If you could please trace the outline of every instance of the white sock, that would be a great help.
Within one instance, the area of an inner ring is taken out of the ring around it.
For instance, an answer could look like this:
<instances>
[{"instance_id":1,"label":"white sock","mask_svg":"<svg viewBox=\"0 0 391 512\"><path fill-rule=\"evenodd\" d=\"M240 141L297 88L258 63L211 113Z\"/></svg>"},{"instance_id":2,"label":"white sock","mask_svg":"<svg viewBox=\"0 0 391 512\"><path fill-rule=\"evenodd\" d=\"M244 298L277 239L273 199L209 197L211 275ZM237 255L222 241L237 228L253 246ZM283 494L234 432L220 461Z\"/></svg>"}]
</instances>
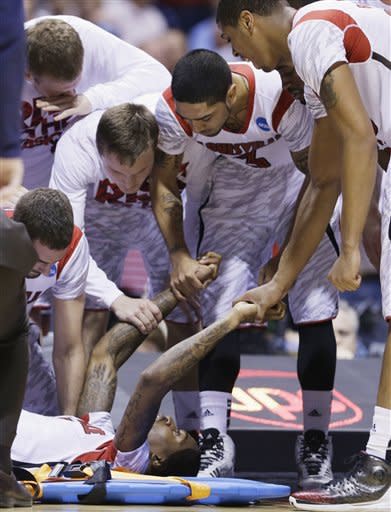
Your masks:
<instances>
[{"instance_id":1,"label":"white sock","mask_svg":"<svg viewBox=\"0 0 391 512\"><path fill-rule=\"evenodd\" d=\"M201 424L201 430L212 428L216 428L222 433L226 433L227 431L232 400L232 393L213 391L202 391L200 394L201 418L200 420Z\"/></svg>"},{"instance_id":2,"label":"white sock","mask_svg":"<svg viewBox=\"0 0 391 512\"><path fill-rule=\"evenodd\" d=\"M375 406L372 426L366 448L367 453L381 458L386 460L386 454L391 437L391 410L379 406Z\"/></svg>"},{"instance_id":3,"label":"white sock","mask_svg":"<svg viewBox=\"0 0 391 512\"><path fill-rule=\"evenodd\" d=\"M176 423L178 428L188 431L193 431L191 430L200 431L200 400L199 391L173 391L172 394L175 412Z\"/></svg>"},{"instance_id":4,"label":"white sock","mask_svg":"<svg viewBox=\"0 0 391 512\"><path fill-rule=\"evenodd\" d=\"M332 391L324 391L302 390L303 408L303 418L304 432L311 430L319 430L323 432L327 435L331 416L331 411Z\"/></svg>"}]
</instances>

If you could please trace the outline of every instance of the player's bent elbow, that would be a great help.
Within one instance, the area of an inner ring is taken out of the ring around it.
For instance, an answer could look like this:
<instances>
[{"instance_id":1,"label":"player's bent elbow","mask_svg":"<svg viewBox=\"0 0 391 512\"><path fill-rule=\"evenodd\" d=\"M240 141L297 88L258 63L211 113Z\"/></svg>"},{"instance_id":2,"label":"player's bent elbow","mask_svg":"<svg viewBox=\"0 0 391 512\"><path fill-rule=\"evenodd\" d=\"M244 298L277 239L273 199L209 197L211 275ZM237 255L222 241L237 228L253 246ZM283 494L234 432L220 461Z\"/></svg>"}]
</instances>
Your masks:
<instances>
[{"instance_id":1,"label":"player's bent elbow","mask_svg":"<svg viewBox=\"0 0 391 512\"><path fill-rule=\"evenodd\" d=\"M139 379L139 385L144 389L148 388L149 389L156 389L156 391L160 390L164 384L164 379L162 379L160 373L150 368L147 368L141 372Z\"/></svg>"}]
</instances>

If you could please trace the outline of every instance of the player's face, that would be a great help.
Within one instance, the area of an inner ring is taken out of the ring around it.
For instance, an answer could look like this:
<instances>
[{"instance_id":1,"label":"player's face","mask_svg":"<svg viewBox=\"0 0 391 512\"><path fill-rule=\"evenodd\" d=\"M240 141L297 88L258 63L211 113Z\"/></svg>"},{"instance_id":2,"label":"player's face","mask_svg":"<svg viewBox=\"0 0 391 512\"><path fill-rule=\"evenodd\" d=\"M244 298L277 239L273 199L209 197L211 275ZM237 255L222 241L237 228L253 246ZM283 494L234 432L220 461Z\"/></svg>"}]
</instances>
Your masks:
<instances>
[{"instance_id":1,"label":"player's face","mask_svg":"<svg viewBox=\"0 0 391 512\"><path fill-rule=\"evenodd\" d=\"M206 102L191 104L193 103L180 102L176 102L176 113L190 124L194 132L207 137L212 137L216 135L221 131L229 116L229 106L225 103L219 102L209 106Z\"/></svg>"},{"instance_id":2,"label":"player's face","mask_svg":"<svg viewBox=\"0 0 391 512\"><path fill-rule=\"evenodd\" d=\"M180 450L190 449L197 450L198 446L194 438L185 431L177 428L174 420L168 416L158 416L148 436L148 441L150 446L151 452L163 459Z\"/></svg>"},{"instance_id":3,"label":"player's face","mask_svg":"<svg viewBox=\"0 0 391 512\"><path fill-rule=\"evenodd\" d=\"M150 175L154 162L154 149L150 147L142 153L132 165L130 165L126 162L121 161L115 153L104 153L102 156L103 163L107 174L111 181L117 185L124 194L132 194L137 192L145 180Z\"/></svg>"},{"instance_id":4,"label":"player's face","mask_svg":"<svg viewBox=\"0 0 391 512\"><path fill-rule=\"evenodd\" d=\"M267 73L277 68L280 58L271 42L265 34L261 31L251 32L243 24L239 23L236 27L230 26L220 26L221 34L222 39L231 45L233 55L240 57L244 60L250 61L257 69L261 69Z\"/></svg>"},{"instance_id":5,"label":"player's face","mask_svg":"<svg viewBox=\"0 0 391 512\"><path fill-rule=\"evenodd\" d=\"M41 75L39 76L28 73L26 75L26 79L32 83L40 95L44 97L52 98L60 96L76 96L76 88L82 76L78 76L75 80L69 81L59 80L53 77L46 75Z\"/></svg>"},{"instance_id":6,"label":"player's face","mask_svg":"<svg viewBox=\"0 0 391 512\"><path fill-rule=\"evenodd\" d=\"M66 253L67 248L62 250L52 249L44 245L38 240L34 240L32 243L34 248L36 251L38 259L33 268L27 276L29 278L36 278L43 274L47 276L49 275L51 271L52 265L56 263L64 257Z\"/></svg>"}]
</instances>

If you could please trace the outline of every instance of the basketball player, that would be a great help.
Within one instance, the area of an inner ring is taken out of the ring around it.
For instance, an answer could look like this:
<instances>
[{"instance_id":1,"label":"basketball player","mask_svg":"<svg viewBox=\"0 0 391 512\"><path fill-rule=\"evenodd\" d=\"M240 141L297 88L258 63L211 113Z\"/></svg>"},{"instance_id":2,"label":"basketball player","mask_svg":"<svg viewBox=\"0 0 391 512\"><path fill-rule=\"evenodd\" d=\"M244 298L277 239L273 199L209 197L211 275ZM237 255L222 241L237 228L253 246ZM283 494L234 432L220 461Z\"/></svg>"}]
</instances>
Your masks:
<instances>
[{"instance_id":1,"label":"basketball player","mask_svg":"<svg viewBox=\"0 0 391 512\"><path fill-rule=\"evenodd\" d=\"M360 263L359 244L369 208L376 172L377 148L391 147L391 18L383 9L372 9L348 2L326 1L313 3L295 12L284 0L267 1L257 0L220 0L217 16L223 38L231 42L234 51L253 61L257 67L267 70L278 69L288 87L299 77L305 83L306 101L315 118L315 124L311 150L309 186L301 201L290 240L281 258L277 273L268 284L245 294L246 300L254 301L258 306L260 319L264 308L280 299L290 287L318 244L341 189L343 198L341 255L330 271L330 280L341 290L355 290L360 284L359 267ZM366 452L359 454L357 465L345 478L331 483L318 493L298 496L291 501L300 508L331 510L346 507L364 506L371 508L390 505L391 469L386 457L391 435L391 330L389 329L373 421ZM382 288L383 312L387 321L391 316L390 289L390 242L389 231L390 185L388 172L385 176L382 219L382 247L380 276Z\"/></svg>"},{"instance_id":2,"label":"basketball player","mask_svg":"<svg viewBox=\"0 0 391 512\"><path fill-rule=\"evenodd\" d=\"M62 190L69 198L73 206L76 224L86 231L92 256L111 281L110 285L97 274L94 266L89 274L86 287L89 331L83 338L88 355L95 344L103 335L107 326L109 308L121 319L134 324L143 334L152 331L162 319L159 309L149 299L134 299L126 297L118 288L126 255L130 248L136 248L141 251L149 277L149 296L153 295L167 287L169 275L169 260L166 248L150 206L149 177L154 161L158 134L158 126L152 113L159 95L138 98L139 104L123 104L109 109L104 112L94 112L71 127L59 142L55 157L50 186ZM184 164L177 177L180 188L184 187L185 173L190 174L193 167L199 172L215 160L215 155L194 144L185 155ZM197 327L196 321L177 308L166 320L169 331L169 340L172 344L192 334ZM205 258L200 261L201 267L210 261ZM195 412L189 409L188 414Z\"/></svg>"},{"instance_id":3,"label":"basketball player","mask_svg":"<svg viewBox=\"0 0 391 512\"><path fill-rule=\"evenodd\" d=\"M31 239L39 259L26 277L27 313L29 313L34 304L46 290L51 289L54 297L54 337L53 360L57 384L57 390L50 366L44 363L40 352L38 328L30 322L29 329L30 363L24 403L23 408L52 415L61 411L68 414L75 414L85 376L86 362L81 333L82 320L84 305L84 291L89 263L89 253L87 241L80 229L74 226L72 210L69 201L63 193L49 189L35 189L24 194L18 201L12 214L14 219L24 225Z\"/></svg>"},{"instance_id":4,"label":"basketball player","mask_svg":"<svg viewBox=\"0 0 391 512\"><path fill-rule=\"evenodd\" d=\"M56 144L69 123L78 116L86 115L92 111L128 101L141 94L160 91L169 84L170 75L164 66L142 51L128 44L102 29L87 21L73 16L51 16L30 20L25 24L27 39L27 64L26 77L22 97L22 154L25 165L24 187L31 188L48 185Z\"/></svg>"},{"instance_id":5,"label":"basketball player","mask_svg":"<svg viewBox=\"0 0 391 512\"><path fill-rule=\"evenodd\" d=\"M307 173L307 153L312 131L311 117L305 106L283 90L278 73L263 73L247 63L229 65L216 53L204 50L195 50L181 59L174 69L172 87L164 93L158 105L156 114L160 129L159 148L165 152L155 170L154 190L155 212L169 249L173 266L172 285L180 297L202 287L193 274L198 265L189 255L177 221L181 206L173 178L178 160L187 141L192 138L213 152L227 157L228 163L216 163L211 194L201 211L204 233L200 245L201 250L212 249L223 256L219 276L202 295L203 325L208 325L228 311L235 296L252 287L262 266L266 265L265 274L272 274L276 260L268 263L275 241L282 247L294 214L297 197L305 185L305 177L295 166ZM303 392L304 422L305 437L298 437L297 452L300 486L331 480L331 449L328 431L335 367L335 340L331 320L337 312L337 291L327 281L326 272L336 257L336 242L331 227L316 255L298 279L290 297L290 308L300 333L298 372ZM230 474L233 469L233 443L227 435L227 411L240 365L240 346L234 332L219 346L218 350L202 362L200 379L202 427L206 438L214 437L206 442L201 461L201 474L215 476Z\"/></svg>"},{"instance_id":6,"label":"basketball player","mask_svg":"<svg viewBox=\"0 0 391 512\"><path fill-rule=\"evenodd\" d=\"M223 332L242 321L251 319L255 312L254 306L245 304L235 306L230 318L174 346L143 371L132 395L116 432L114 430L109 412L95 410L93 399L96 395L96 386L88 387L91 383L96 382L96 375L87 374L86 383L82 396L82 402L92 411L81 419L74 416L47 417L23 411L19 422L17 435L12 447L12 456L14 460L35 464L47 461L59 460L69 462L76 461L106 460L115 466L120 466L132 471L162 476L175 475L195 475L198 469L200 453L196 441L186 432L177 428L171 417L157 416L162 399L172 386L205 356L220 340ZM111 384L115 376L106 369L111 368L110 359L116 357L114 347L120 345L114 340L109 339L110 331L98 344L94 350L107 360L102 360L99 382L99 403L106 401L110 404ZM106 347L103 352L100 345Z\"/></svg>"}]
</instances>

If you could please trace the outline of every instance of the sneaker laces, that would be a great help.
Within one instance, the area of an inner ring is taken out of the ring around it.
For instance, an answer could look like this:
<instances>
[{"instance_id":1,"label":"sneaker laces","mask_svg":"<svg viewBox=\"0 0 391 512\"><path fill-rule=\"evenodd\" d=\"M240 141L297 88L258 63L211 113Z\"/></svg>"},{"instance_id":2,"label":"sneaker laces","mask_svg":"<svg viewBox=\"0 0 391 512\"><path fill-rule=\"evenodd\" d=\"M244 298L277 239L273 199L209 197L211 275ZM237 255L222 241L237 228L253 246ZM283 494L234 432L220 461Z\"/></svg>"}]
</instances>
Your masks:
<instances>
[{"instance_id":1,"label":"sneaker laces","mask_svg":"<svg viewBox=\"0 0 391 512\"><path fill-rule=\"evenodd\" d=\"M328 444L325 436L322 440L319 435L317 438L311 436L308 440L303 437L302 442L300 448L300 458L305 466L307 471L309 475L316 475L320 473L323 463L327 460L328 454Z\"/></svg>"},{"instance_id":2,"label":"sneaker laces","mask_svg":"<svg viewBox=\"0 0 391 512\"><path fill-rule=\"evenodd\" d=\"M222 436L219 433L217 429L209 429L202 433L201 458L200 463L200 470L203 470L207 468L211 465L217 460L221 460L224 455L224 445Z\"/></svg>"}]
</instances>

